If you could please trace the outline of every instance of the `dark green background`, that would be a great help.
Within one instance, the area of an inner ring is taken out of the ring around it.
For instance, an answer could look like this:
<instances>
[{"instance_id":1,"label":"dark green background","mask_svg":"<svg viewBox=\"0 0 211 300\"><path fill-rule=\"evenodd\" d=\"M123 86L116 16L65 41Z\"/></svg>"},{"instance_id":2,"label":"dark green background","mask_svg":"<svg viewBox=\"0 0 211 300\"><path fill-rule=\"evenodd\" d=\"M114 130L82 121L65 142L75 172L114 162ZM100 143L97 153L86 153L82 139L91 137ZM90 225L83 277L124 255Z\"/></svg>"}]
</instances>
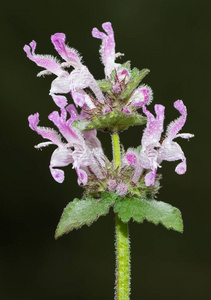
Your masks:
<instances>
[{"instance_id":1,"label":"dark green background","mask_svg":"<svg viewBox=\"0 0 211 300\"><path fill-rule=\"evenodd\" d=\"M96 26L100 29L102 23L106 21L112 22L115 33L117 52L125 53L124 60L131 60L133 67L148 68L152 71L144 80L154 91L154 103L160 103L166 106L166 125L179 115L173 107L173 101L182 98L188 109L188 120L182 132L195 133L195 138L188 142L182 139L178 140L188 158L188 172L181 177L174 172L176 163L162 163L163 187L158 198L181 209L184 218L185 230L183 234L167 230L160 225L130 223L132 259L132 300L139 299L151 300L156 299L187 300L210 299L210 246L211 209L209 193L210 187L210 41L210 8L209 1L190 0L94 1L5 1L1 6L1 54L0 58L1 74L1 183L0 222L1 235L0 246L0 297L4 300L22 299L26 300L45 299L55 299L98 300L113 299L113 295L115 259L114 254L114 216L112 211L108 216L101 218L89 228L85 227L55 241L54 232L64 206L75 197L80 197L82 189L77 187L75 172L70 167L66 168L66 181L61 185L55 182L51 176L48 167L53 147L48 147L39 152L32 147L43 140L28 128L27 116L32 113L40 112L42 126L51 126L46 116L56 108L48 94L50 85L54 77L35 78L40 69L25 57L22 47L33 39L38 42L37 53L56 54L50 41L50 35L56 32L65 32L70 45L78 49L93 75L98 79L103 77L103 67L99 60L98 52L100 41L91 37L91 29ZM121 140L125 147L140 145L142 128L135 127L121 134ZM99 135L107 155L111 158L110 136L102 133Z\"/></svg>"}]
</instances>

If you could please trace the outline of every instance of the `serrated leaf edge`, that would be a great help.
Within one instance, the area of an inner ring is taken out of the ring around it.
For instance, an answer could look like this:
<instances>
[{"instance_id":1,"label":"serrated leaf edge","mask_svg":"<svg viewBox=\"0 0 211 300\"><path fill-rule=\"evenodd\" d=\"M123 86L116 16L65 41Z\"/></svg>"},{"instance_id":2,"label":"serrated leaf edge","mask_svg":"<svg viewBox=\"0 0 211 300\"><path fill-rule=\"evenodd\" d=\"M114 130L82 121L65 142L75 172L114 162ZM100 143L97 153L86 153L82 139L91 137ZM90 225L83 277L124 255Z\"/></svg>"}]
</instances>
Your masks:
<instances>
[{"instance_id":1,"label":"serrated leaf edge","mask_svg":"<svg viewBox=\"0 0 211 300\"><path fill-rule=\"evenodd\" d=\"M117 213L118 217L120 218L122 222L126 224L127 223L131 220L134 220L132 221L139 223L137 224L142 224L145 220L150 223L152 223L157 226L157 225L161 224L162 225L168 230L172 229L174 231L178 232L182 234L184 231L184 223L182 218L182 214L180 210L177 208L168 203L164 202L165 203L171 206L179 212L181 221L182 223L182 231L178 230L177 230L171 226L167 227L162 221L158 221L157 223L152 221L152 220L147 219L147 217L143 217L142 220L143 221L139 221L135 220L133 216L130 217L128 221L126 221L123 219L121 217L119 212L115 211L115 203L113 206L114 213ZM157 202L161 202L163 201L159 201Z\"/></svg>"},{"instance_id":2,"label":"serrated leaf edge","mask_svg":"<svg viewBox=\"0 0 211 300\"><path fill-rule=\"evenodd\" d=\"M117 194L115 199L113 199L113 203L109 206L108 207L107 212L104 213L106 214L100 214L100 216L97 212L96 217L96 218L88 223L84 222L82 222L76 227L70 226L70 229L58 235L57 233L59 226L60 222L62 218L66 212L65 211L69 204L71 204L75 202L79 202L81 200L86 200L84 199L80 199L76 198L71 202L69 202L63 210L63 212L61 216L55 232L55 236L54 236L56 240L60 237L64 235L64 234L68 234L70 232L75 229L77 230L81 228L82 226L87 225L89 227L95 222L102 216L106 216L109 213L111 206L112 208L115 203L115 201L118 196ZM103 196L102 194L102 200L105 195L106 194L105 192Z\"/></svg>"}]
</instances>

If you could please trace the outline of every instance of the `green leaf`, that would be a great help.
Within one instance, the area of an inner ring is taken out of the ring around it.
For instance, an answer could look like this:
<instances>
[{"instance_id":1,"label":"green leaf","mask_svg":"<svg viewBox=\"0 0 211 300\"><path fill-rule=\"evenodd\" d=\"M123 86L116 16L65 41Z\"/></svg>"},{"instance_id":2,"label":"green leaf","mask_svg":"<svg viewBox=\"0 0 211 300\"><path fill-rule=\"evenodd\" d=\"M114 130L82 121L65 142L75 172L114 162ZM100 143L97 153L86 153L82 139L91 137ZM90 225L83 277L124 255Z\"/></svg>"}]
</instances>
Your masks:
<instances>
[{"instance_id":1,"label":"green leaf","mask_svg":"<svg viewBox=\"0 0 211 300\"><path fill-rule=\"evenodd\" d=\"M56 239L64 234L66 234L74 229L79 229L85 224L89 226L101 216L105 215L109 212L109 208L114 204L115 200L118 196L113 193L104 192L101 199L95 199L89 196L86 197L81 200L75 199L67 205L64 210L56 230L55 237Z\"/></svg>"},{"instance_id":2,"label":"green leaf","mask_svg":"<svg viewBox=\"0 0 211 300\"><path fill-rule=\"evenodd\" d=\"M86 119L78 121L76 119L71 125L81 131L87 131L95 129L102 130L102 131L117 132L122 131L126 129L131 126L141 125L146 124L147 120L147 118L137 113L125 114L124 112L120 112L116 110L114 110L109 113L105 115L93 117L91 120L87 121Z\"/></svg>"},{"instance_id":3,"label":"green leaf","mask_svg":"<svg viewBox=\"0 0 211 300\"><path fill-rule=\"evenodd\" d=\"M120 218L123 222L127 222L131 219L138 222L143 222L146 218L146 220L155 224L156 225L159 223L163 224L167 229L173 229L179 232L183 232L183 225L181 213L178 209L166 203L152 199L145 199L132 197L130 198L126 198L120 199L118 198L114 206L114 212L118 214Z\"/></svg>"},{"instance_id":4,"label":"green leaf","mask_svg":"<svg viewBox=\"0 0 211 300\"><path fill-rule=\"evenodd\" d=\"M131 81L127 85L126 89L124 91L121 95L121 99L122 97L123 99L129 97L135 88L139 85L141 81L150 71L148 69L144 69L139 72L138 73L138 69L134 68L132 71L131 76Z\"/></svg>"}]
</instances>

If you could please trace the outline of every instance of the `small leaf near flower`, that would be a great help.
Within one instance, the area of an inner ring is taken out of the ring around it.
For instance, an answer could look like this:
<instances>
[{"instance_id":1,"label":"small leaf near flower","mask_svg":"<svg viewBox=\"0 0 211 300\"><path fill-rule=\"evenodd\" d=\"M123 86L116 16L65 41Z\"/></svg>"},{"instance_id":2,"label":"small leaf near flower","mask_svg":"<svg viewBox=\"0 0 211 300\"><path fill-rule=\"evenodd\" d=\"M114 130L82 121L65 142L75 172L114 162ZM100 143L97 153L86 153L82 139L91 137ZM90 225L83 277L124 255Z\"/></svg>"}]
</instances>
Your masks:
<instances>
[{"instance_id":1,"label":"small leaf near flower","mask_svg":"<svg viewBox=\"0 0 211 300\"><path fill-rule=\"evenodd\" d=\"M114 206L114 212L118 214L119 218L125 223L132 219L139 223L143 222L145 219L150 222L154 223L156 226L159 222L168 229L172 229L179 232L183 233L183 223L181 213L178 209L166 203L152 199L131 197L129 198L124 198L122 199L118 198Z\"/></svg>"},{"instance_id":2,"label":"small leaf near flower","mask_svg":"<svg viewBox=\"0 0 211 300\"><path fill-rule=\"evenodd\" d=\"M118 132L122 131L126 129L130 126L142 125L146 123L147 119L143 116L135 112L135 113L128 114L128 115L123 112L121 112L113 110L109 113L105 115L93 117L90 121L87 121L86 119L78 121L76 119L72 124L72 126L80 130L81 131L89 131L95 129L111 132Z\"/></svg>"},{"instance_id":3,"label":"small leaf near flower","mask_svg":"<svg viewBox=\"0 0 211 300\"><path fill-rule=\"evenodd\" d=\"M79 229L85 224L89 226L101 216L108 214L109 208L113 205L115 200L118 196L113 193L104 192L101 199L95 199L89 196L85 196L82 200L76 199L69 203L64 210L56 230L55 237L56 239L64 234L68 233L74 229Z\"/></svg>"},{"instance_id":4,"label":"small leaf near flower","mask_svg":"<svg viewBox=\"0 0 211 300\"><path fill-rule=\"evenodd\" d=\"M103 92L111 93L111 82L108 80L98 80L97 83L100 88Z\"/></svg>"},{"instance_id":5,"label":"small leaf near flower","mask_svg":"<svg viewBox=\"0 0 211 300\"><path fill-rule=\"evenodd\" d=\"M131 77L131 81L128 83L126 88L121 95L122 100L123 99L129 97L135 88L139 85L141 81L150 71L149 69L144 69L140 71L137 71L139 70L135 68L132 70Z\"/></svg>"}]
</instances>

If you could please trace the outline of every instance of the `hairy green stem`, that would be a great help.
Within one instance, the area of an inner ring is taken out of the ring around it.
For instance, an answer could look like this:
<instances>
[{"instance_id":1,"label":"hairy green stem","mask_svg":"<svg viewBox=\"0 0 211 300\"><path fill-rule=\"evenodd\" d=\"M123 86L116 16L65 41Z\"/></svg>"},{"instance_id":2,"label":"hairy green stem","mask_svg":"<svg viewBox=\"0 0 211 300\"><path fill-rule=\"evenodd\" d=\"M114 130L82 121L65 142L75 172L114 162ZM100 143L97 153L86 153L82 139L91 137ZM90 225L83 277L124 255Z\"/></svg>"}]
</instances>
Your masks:
<instances>
[{"instance_id":1,"label":"hairy green stem","mask_svg":"<svg viewBox=\"0 0 211 300\"><path fill-rule=\"evenodd\" d=\"M130 246L128 230L128 223L123 223L119 218L117 214L116 215L116 295L115 299L118 300L129 300L130 290Z\"/></svg>"},{"instance_id":2,"label":"hairy green stem","mask_svg":"<svg viewBox=\"0 0 211 300\"><path fill-rule=\"evenodd\" d=\"M113 152L113 156L115 164L115 168L120 167L121 161L120 145L119 141L119 137L117 133L114 133L112 136L112 140Z\"/></svg>"},{"instance_id":3,"label":"hairy green stem","mask_svg":"<svg viewBox=\"0 0 211 300\"><path fill-rule=\"evenodd\" d=\"M116 283L115 296L115 300L129 300L130 290L130 246L128 228L128 223L123 223L120 219L116 213L116 245L115 243L116 249ZM121 162L121 158L119 138L118 134L113 134L112 137L113 153L115 164L115 168L120 167Z\"/></svg>"}]
</instances>

